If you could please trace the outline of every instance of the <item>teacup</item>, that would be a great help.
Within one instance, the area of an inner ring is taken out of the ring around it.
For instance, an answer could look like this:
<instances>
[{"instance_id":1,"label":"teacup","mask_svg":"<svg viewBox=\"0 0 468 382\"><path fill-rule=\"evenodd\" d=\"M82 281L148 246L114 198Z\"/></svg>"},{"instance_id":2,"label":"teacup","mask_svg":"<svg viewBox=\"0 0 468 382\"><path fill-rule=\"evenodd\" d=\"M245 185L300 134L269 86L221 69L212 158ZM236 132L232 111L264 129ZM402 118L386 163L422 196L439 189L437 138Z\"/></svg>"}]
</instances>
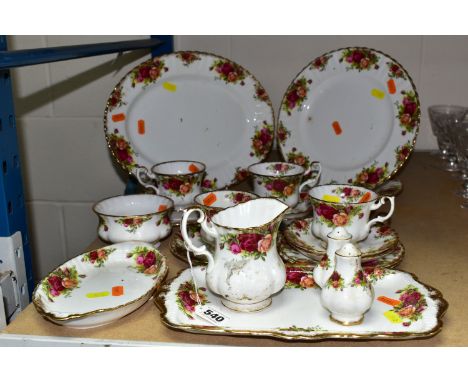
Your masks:
<instances>
[{"instance_id":1,"label":"teacup","mask_svg":"<svg viewBox=\"0 0 468 382\"><path fill-rule=\"evenodd\" d=\"M313 209L312 233L317 237L327 242L327 235L336 227L345 227L348 232L352 235L352 241L357 242L366 239L369 234L371 227L376 223L385 221L392 216L394 209L394 197L385 196L381 197L375 192L365 188L351 185L331 185L317 186L308 191ZM381 216L369 221L370 212L377 209L383 205L387 199L390 203L390 210L385 216Z\"/></svg>"},{"instance_id":2,"label":"teacup","mask_svg":"<svg viewBox=\"0 0 468 382\"><path fill-rule=\"evenodd\" d=\"M107 242L117 243L127 241L136 241L153 242L162 240L170 234L171 230L170 213L173 209L173 201L167 197L155 195L143 194L136 195L128 195L112 197L101 201L97 203L93 206L93 211L98 215L99 219L98 235L103 240Z\"/></svg>"},{"instance_id":3,"label":"teacup","mask_svg":"<svg viewBox=\"0 0 468 382\"><path fill-rule=\"evenodd\" d=\"M321 171L321 167L319 162L312 162L307 172L302 166L295 164L283 162L267 162L265 163L259 163L249 166L248 170L253 177L254 193L261 197L273 197L280 200L292 208L298 204L299 200L299 194L306 185L312 187L316 185L319 179ZM313 177L301 183L303 176L313 171L314 173Z\"/></svg>"},{"instance_id":4,"label":"teacup","mask_svg":"<svg viewBox=\"0 0 468 382\"><path fill-rule=\"evenodd\" d=\"M210 220L213 215L222 210L250 200L256 199L259 197L253 193L242 191L221 190L219 191L213 191L200 194L195 197L194 201L206 214L208 220ZM214 238L209 236L205 231L201 230L200 232L203 239L208 242L213 242Z\"/></svg>"},{"instance_id":5,"label":"teacup","mask_svg":"<svg viewBox=\"0 0 468 382\"><path fill-rule=\"evenodd\" d=\"M145 187L154 190L156 194L171 198L174 202L175 208L179 210L189 206L193 203L195 196L201 192L201 187L205 172L206 167L203 163L196 161L178 160L159 163L153 166L150 171L143 167L139 167L136 173L138 181ZM155 181L156 187L152 184L142 179L142 174Z\"/></svg>"}]
</instances>

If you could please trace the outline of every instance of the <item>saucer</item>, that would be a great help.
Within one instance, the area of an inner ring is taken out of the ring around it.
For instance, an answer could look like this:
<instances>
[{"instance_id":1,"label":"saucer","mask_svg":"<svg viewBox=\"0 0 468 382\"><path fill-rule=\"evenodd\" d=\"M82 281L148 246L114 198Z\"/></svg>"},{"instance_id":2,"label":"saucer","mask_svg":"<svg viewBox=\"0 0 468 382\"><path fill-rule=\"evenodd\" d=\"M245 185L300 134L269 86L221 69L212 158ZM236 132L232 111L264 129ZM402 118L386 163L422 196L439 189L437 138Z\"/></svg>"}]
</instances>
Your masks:
<instances>
[{"instance_id":1,"label":"saucer","mask_svg":"<svg viewBox=\"0 0 468 382\"><path fill-rule=\"evenodd\" d=\"M306 254L300 250L293 247L285 240L284 236L278 236L277 246L278 252L287 267L300 267L301 269L312 270L321 259L322 256ZM402 261L405 254L405 249L402 243L398 242L395 246L380 254L364 258L362 264L362 268L373 268L377 267L382 268L394 268Z\"/></svg>"},{"instance_id":2,"label":"saucer","mask_svg":"<svg viewBox=\"0 0 468 382\"><path fill-rule=\"evenodd\" d=\"M311 226L313 218L308 218L292 222L285 228L284 235L287 240L292 246L301 250L308 255L322 255L326 253L326 243L312 234L311 230ZM381 253L393 247L399 240L396 231L392 229L389 225L383 224L379 224L372 227L369 235L366 239L356 243L361 252L363 257L367 257Z\"/></svg>"}]
</instances>

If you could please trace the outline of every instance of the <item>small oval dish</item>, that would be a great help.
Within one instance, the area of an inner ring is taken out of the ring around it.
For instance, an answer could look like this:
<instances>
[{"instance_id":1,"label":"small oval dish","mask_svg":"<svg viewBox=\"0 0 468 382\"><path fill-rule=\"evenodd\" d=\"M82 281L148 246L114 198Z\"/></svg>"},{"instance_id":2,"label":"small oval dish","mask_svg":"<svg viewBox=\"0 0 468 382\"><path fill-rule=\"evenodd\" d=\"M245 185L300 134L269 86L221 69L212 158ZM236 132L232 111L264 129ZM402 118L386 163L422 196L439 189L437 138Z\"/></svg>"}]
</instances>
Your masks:
<instances>
[{"instance_id":1,"label":"small oval dish","mask_svg":"<svg viewBox=\"0 0 468 382\"><path fill-rule=\"evenodd\" d=\"M133 312L145 303L165 278L168 270L166 259L155 247L148 243L140 242L126 242L100 248L82 254L68 261L53 271L38 284L33 293L33 302L36 309L44 318L56 324L78 329L84 329L96 327L111 323Z\"/></svg>"},{"instance_id":2,"label":"small oval dish","mask_svg":"<svg viewBox=\"0 0 468 382\"><path fill-rule=\"evenodd\" d=\"M147 242L154 242L159 241L167 237L171 231L170 213L172 212L174 205L173 201L167 197L147 194L137 194L135 195L126 195L113 197L105 199L97 203L93 207L93 211L98 215L99 219L98 234L101 240L112 243L116 243L133 240Z\"/></svg>"}]
</instances>

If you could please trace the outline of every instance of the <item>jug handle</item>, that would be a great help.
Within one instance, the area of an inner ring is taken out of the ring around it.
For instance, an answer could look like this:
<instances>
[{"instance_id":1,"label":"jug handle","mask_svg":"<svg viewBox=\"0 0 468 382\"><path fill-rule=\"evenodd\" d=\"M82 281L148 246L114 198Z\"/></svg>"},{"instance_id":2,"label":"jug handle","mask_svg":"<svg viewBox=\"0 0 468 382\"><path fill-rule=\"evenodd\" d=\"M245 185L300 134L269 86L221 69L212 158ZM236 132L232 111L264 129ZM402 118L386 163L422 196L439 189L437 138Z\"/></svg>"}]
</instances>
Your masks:
<instances>
[{"instance_id":1,"label":"jug handle","mask_svg":"<svg viewBox=\"0 0 468 382\"><path fill-rule=\"evenodd\" d=\"M373 225L378 222L383 222L387 220L387 219L391 217L394 211L394 199L396 198L392 197L384 196L378 201L373 204L370 209L375 210L379 208L384 204L387 198L390 202L390 210L387 215L383 216L379 216L372 220L368 222L366 226L365 231L368 232Z\"/></svg>"},{"instance_id":2,"label":"jug handle","mask_svg":"<svg viewBox=\"0 0 468 382\"><path fill-rule=\"evenodd\" d=\"M313 171L313 167L318 168L318 172L316 176L307 180L300 185L299 189L299 193L301 193L303 188L307 185L312 188L313 187L318 183L322 170L320 162L316 161L312 162L311 163L308 170L303 174L306 175Z\"/></svg>"},{"instance_id":3,"label":"jug handle","mask_svg":"<svg viewBox=\"0 0 468 382\"><path fill-rule=\"evenodd\" d=\"M153 189L157 196L158 195L159 195L158 189L154 186L149 183L146 183L141 177L141 173L143 173L149 178L155 180L156 178L154 174L153 174L144 167L138 167L136 172L136 176L139 183L146 188L148 188Z\"/></svg>"},{"instance_id":4,"label":"jug handle","mask_svg":"<svg viewBox=\"0 0 468 382\"><path fill-rule=\"evenodd\" d=\"M216 229L212 226L210 227L207 223L207 218L205 213L201 209L196 208L188 210L184 210L181 225L181 233L185 243L186 247L191 251L197 256L204 255L208 258L208 263L207 272L209 272L213 269L214 265L214 257L212 253L208 251L205 245L198 247L194 246L191 240L188 235L187 230L187 224L189 216L193 212L198 212L200 216L197 221L197 222L201 224L202 230L204 230L207 234L216 238L218 235Z\"/></svg>"}]
</instances>

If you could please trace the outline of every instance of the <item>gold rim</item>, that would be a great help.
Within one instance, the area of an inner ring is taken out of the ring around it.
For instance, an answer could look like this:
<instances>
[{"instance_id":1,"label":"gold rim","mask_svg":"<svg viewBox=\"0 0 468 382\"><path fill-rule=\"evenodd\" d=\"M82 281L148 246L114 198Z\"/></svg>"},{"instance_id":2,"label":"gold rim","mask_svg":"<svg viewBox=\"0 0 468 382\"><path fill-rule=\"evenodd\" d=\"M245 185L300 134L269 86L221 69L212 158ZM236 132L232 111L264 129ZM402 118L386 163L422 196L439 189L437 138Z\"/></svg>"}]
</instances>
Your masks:
<instances>
[{"instance_id":1,"label":"gold rim","mask_svg":"<svg viewBox=\"0 0 468 382\"><path fill-rule=\"evenodd\" d=\"M169 290L171 284L185 270L181 270L175 277L169 280L163 285L153 301L155 305L160 311L160 317L163 324L170 328L175 330L200 334L227 335L261 337L266 337L283 340L298 340L309 341L330 340L334 339L347 340L357 339L362 340L409 340L433 337L442 330L443 325L442 318L446 312L449 305L439 290L420 281L416 275L410 272L401 272L411 275L415 281L424 286L429 291L428 296L439 304L436 315L437 323L431 330L424 332L411 333L405 332L374 332L362 334L355 333L333 332L326 332L313 336L297 335L293 335L270 330L238 330L206 325L180 325L171 323L166 317L167 311L165 304L165 295Z\"/></svg>"},{"instance_id":2,"label":"gold rim","mask_svg":"<svg viewBox=\"0 0 468 382\"><path fill-rule=\"evenodd\" d=\"M249 166L248 165L247 171L252 175L260 177L285 178L296 177L303 176L305 172L306 171L304 167L293 163L287 162L259 162L261 163L256 163ZM302 170L301 171L301 172L297 174L285 175L264 175L257 172L252 171L251 168L260 164L270 164L268 163L275 164L280 164L282 163L295 166Z\"/></svg>"},{"instance_id":3,"label":"gold rim","mask_svg":"<svg viewBox=\"0 0 468 382\"><path fill-rule=\"evenodd\" d=\"M416 141L419 131L421 115L421 106L418 93L414 82L412 78L403 66L395 59L391 56L376 49L364 47L345 47L343 48L335 49L322 54L312 60L300 71L298 73L290 84L287 89L288 90L291 85L297 77L313 63L317 58L347 49L366 49L378 53L394 62L400 67L407 77L414 91L418 107L417 122L413 139L411 143L409 152L404 161L398 163L392 172L373 186L374 188L381 184L382 184L391 179L401 170L408 161L415 148ZM277 147L279 147L280 154L283 160L286 160L282 145L278 138L278 134L276 134ZM276 122L276 126L279 126L279 120L281 112L281 107L286 96L287 92L286 91L281 100L278 115ZM274 132L278 132L276 128Z\"/></svg>"},{"instance_id":4,"label":"gold rim","mask_svg":"<svg viewBox=\"0 0 468 382\"><path fill-rule=\"evenodd\" d=\"M289 206L283 202L275 198L271 197L261 197L254 200L263 200L267 199L270 200L274 200L282 204L287 207L284 211L268 222L258 226L242 228L236 227L229 227L218 224L212 221L213 224L219 227L223 228L227 230L243 231L262 230L268 228L272 224L276 223L278 220L282 220L284 215L288 212ZM236 207L242 204L252 202L252 200L247 201L239 203L237 205L226 208L219 212L223 212Z\"/></svg>"},{"instance_id":5,"label":"gold rim","mask_svg":"<svg viewBox=\"0 0 468 382\"><path fill-rule=\"evenodd\" d=\"M362 205L375 202L376 200L380 198L379 194L373 190L367 188L359 185L347 184L328 184L326 185L318 185L308 191L309 198L317 201L321 203L331 204L338 205ZM370 192L374 194L373 198L366 202L331 202L320 199L311 195L310 194L311 191L316 188L324 188L327 187L354 187L364 189L365 191Z\"/></svg>"},{"instance_id":6,"label":"gold rim","mask_svg":"<svg viewBox=\"0 0 468 382\"><path fill-rule=\"evenodd\" d=\"M323 252L319 252L309 245L298 238L290 229L291 225L284 229L283 234L287 242L292 246L300 250L310 254L319 256L326 254L326 249L323 249ZM396 244L400 242L399 234L393 229L394 235L394 239L387 242L380 248L372 251L368 251L360 255L364 258L380 254L390 250L396 246Z\"/></svg>"},{"instance_id":7,"label":"gold rim","mask_svg":"<svg viewBox=\"0 0 468 382\"><path fill-rule=\"evenodd\" d=\"M150 171L155 174L163 176L184 176L197 175L201 174L206 171L206 165L203 163L199 161L195 161L187 160L183 159L185 160L176 160L161 162L156 164L152 166ZM188 163L197 164L201 165L202 169L198 171L194 172L190 172L182 174L163 173L155 171L154 168L158 166L166 164L170 164L171 163Z\"/></svg>"},{"instance_id":8,"label":"gold rim","mask_svg":"<svg viewBox=\"0 0 468 382\"><path fill-rule=\"evenodd\" d=\"M225 60L238 66L246 73L246 75L251 77L255 84L259 85L265 92L267 96L267 100L263 100L259 102L265 102L269 107L273 129L273 140L268 151L264 154L260 160L261 163L266 160L273 148L277 130L275 114L271 99L265 88L253 74L242 66L229 59L219 55L200 51L189 50L185 51L178 51L151 58L140 63L128 71L114 87L109 96L105 106L103 121L105 137L109 151L114 159L127 174L135 176L132 170L116 157L112 149L111 150L110 140L108 136L108 115L111 99L114 92L122 85L125 80L136 68L145 63L151 61L155 58L160 58L162 59L171 56L175 56L182 53L188 53L208 56L214 58ZM232 181L228 182L222 188L226 189L240 183L234 176ZM139 165L137 163L135 167L145 167L140 165Z\"/></svg>"},{"instance_id":9,"label":"gold rim","mask_svg":"<svg viewBox=\"0 0 468 382\"><path fill-rule=\"evenodd\" d=\"M146 214L134 215L114 215L101 213L96 210L97 205L108 200L115 198L123 197L127 195L119 195L106 198L99 201L95 203L92 207L92 211L98 215L109 217L118 218L133 218L151 216L157 215L161 215L168 212L171 213L174 208L174 204L173 200L167 197L161 195L145 194L135 194L137 195L141 195L155 197L162 198L167 200L170 206L162 211L157 211L150 213ZM134 194L130 196L135 196Z\"/></svg>"},{"instance_id":10,"label":"gold rim","mask_svg":"<svg viewBox=\"0 0 468 382\"><path fill-rule=\"evenodd\" d=\"M159 255L164 268L163 272L158 274L154 280L154 284L152 288L139 297L133 300L115 307L98 309L92 311L81 313L72 314L65 316L59 316L47 311L42 301L37 295L37 291L43 280L49 277L51 273L50 273L37 284L33 292L33 297L32 301L36 309L40 315L49 320L63 322L79 318L83 318L100 313L114 311L136 303L146 298L149 299L154 292L160 287L167 277L168 269L166 258L156 248L156 251ZM80 255L66 262L68 263L83 255ZM60 268L67 263L65 263L55 269L55 270ZM97 250L107 247L102 247L95 250Z\"/></svg>"}]
</instances>

